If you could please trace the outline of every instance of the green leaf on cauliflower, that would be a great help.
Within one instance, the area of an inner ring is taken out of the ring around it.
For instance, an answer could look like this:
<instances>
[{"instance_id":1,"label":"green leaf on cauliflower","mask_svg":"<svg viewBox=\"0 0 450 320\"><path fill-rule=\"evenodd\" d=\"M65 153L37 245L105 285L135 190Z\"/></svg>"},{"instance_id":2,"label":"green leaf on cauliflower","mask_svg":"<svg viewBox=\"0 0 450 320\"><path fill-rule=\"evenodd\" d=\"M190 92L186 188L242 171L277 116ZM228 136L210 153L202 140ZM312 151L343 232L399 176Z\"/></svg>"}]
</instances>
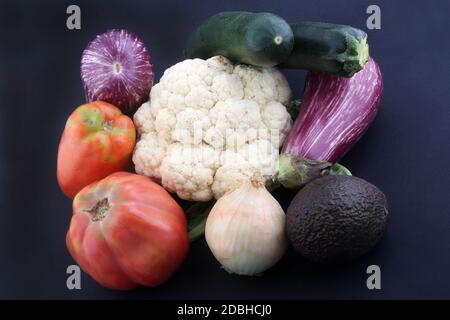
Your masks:
<instances>
[{"instance_id":1,"label":"green leaf on cauliflower","mask_svg":"<svg viewBox=\"0 0 450 320\"><path fill-rule=\"evenodd\" d=\"M297 100L292 100L286 107L287 110L293 120L295 120L297 117L300 111L301 107L301 99L295 99Z\"/></svg>"},{"instance_id":2,"label":"green leaf on cauliflower","mask_svg":"<svg viewBox=\"0 0 450 320\"><path fill-rule=\"evenodd\" d=\"M198 239L204 234L206 222L208 216L211 210L215 203L215 199L207 202L197 202L192 205L187 209L186 214L188 221L188 229L189 241L192 242Z\"/></svg>"}]
</instances>

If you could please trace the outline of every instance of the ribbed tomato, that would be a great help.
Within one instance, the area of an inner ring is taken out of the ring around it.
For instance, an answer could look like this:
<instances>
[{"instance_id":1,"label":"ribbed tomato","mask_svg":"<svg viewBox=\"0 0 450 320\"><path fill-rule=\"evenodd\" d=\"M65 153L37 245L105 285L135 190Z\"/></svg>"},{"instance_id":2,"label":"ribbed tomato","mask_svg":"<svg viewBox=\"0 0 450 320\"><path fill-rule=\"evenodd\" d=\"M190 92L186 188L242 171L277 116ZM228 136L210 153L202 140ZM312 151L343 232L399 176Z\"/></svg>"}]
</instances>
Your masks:
<instances>
[{"instance_id":1,"label":"ribbed tomato","mask_svg":"<svg viewBox=\"0 0 450 320\"><path fill-rule=\"evenodd\" d=\"M98 182L89 185L76 195L73 201L73 214L70 226L66 239L67 246L72 256L82 269L94 278L97 282L106 287L116 289L130 289L139 285L150 286L156 286L163 283L176 271L187 255L189 244L186 218L182 209L166 190L159 185L146 177L129 173L119 172L113 174Z\"/></svg>"},{"instance_id":2,"label":"ribbed tomato","mask_svg":"<svg viewBox=\"0 0 450 320\"><path fill-rule=\"evenodd\" d=\"M112 173L125 170L128 168L135 143L136 134L134 125L131 119L114 106L108 103L100 101L95 101L78 107L70 116L67 122L59 145L57 167L57 176L60 187L68 197L73 198L82 188L91 183L101 179Z\"/></svg>"}]
</instances>

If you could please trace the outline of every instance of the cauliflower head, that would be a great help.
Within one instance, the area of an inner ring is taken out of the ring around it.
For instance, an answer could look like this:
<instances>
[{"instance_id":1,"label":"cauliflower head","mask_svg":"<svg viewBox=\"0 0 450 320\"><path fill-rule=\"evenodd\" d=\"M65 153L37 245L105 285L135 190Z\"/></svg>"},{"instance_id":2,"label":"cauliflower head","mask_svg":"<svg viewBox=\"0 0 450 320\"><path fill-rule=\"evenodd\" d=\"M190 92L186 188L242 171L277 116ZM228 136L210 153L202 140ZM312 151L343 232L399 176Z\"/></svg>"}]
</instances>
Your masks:
<instances>
[{"instance_id":1,"label":"cauliflower head","mask_svg":"<svg viewBox=\"0 0 450 320\"><path fill-rule=\"evenodd\" d=\"M276 174L279 149L292 124L292 120L285 107L292 95L289 85L282 73L275 68L261 68L245 65L234 65L227 59L220 55L207 60L197 59L190 59L180 62L166 70L158 83L153 86L150 95L150 100L142 105L133 116L139 137L133 156L136 172L156 179L168 190L187 200L206 201L214 197L218 199L227 192L235 189L246 179L254 174L259 174L268 186Z\"/></svg>"}]
</instances>

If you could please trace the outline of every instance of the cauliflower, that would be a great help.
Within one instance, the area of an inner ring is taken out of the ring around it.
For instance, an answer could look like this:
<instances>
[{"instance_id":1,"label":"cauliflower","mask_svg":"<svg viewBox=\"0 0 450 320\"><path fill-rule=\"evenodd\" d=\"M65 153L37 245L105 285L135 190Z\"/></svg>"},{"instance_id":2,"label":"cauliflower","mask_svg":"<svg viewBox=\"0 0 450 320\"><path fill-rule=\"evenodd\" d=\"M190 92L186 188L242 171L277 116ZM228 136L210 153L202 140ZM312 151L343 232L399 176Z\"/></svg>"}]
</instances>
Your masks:
<instances>
[{"instance_id":1,"label":"cauliflower","mask_svg":"<svg viewBox=\"0 0 450 320\"><path fill-rule=\"evenodd\" d=\"M235 189L247 178L256 173L262 177L268 186L276 174L279 149L292 124L292 120L285 107L292 95L289 85L281 72L274 68L260 68L244 65L234 65L227 59L219 55L207 60L197 59L181 61L165 71L159 83L154 85L150 94L150 100L142 105L133 116L139 137L133 156L136 172L156 179L168 190L187 200L206 201L214 197L218 199L227 192Z\"/></svg>"}]
</instances>

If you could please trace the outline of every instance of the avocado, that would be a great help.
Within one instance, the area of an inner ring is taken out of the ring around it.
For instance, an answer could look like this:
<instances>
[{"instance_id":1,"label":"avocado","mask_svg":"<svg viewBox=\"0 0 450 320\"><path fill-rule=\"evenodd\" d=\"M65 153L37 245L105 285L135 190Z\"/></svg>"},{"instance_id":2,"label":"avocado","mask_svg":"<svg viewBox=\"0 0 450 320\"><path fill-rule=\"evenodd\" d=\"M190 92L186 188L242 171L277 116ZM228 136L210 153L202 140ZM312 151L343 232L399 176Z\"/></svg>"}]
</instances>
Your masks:
<instances>
[{"instance_id":1,"label":"avocado","mask_svg":"<svg viewBox=\"0 0 450 320\"><path fill-rule=\"evenodd\" d=\"M381 238L386 226L388 216L387 201L385 195L375 186L360 178L352 176L341 176L325 176L312 181L297 193L290 204L287 213L286 225L288 238L295 250L311 261L323 264L339 264L347 262L368 252Z\"/></svg>"}]
</instances>

